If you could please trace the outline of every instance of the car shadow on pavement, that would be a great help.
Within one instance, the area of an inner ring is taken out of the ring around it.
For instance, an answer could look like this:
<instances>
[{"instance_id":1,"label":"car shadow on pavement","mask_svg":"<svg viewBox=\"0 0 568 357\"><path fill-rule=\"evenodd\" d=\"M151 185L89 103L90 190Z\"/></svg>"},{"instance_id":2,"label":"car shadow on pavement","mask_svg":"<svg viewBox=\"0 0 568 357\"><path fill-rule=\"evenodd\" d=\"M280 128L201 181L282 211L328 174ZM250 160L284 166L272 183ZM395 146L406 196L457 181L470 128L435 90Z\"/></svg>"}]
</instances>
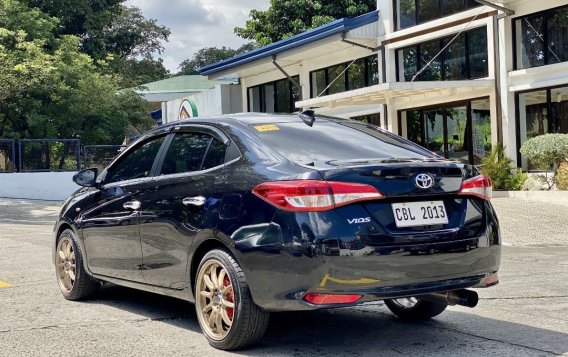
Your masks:
<instances>
[{"instance_id":1,"label":"car shadow on pavement","mask_svg":"<svg viewBox=\"0 0 568 357\"><path fill-rule=\"evenodd\" d=\"M236 353L249 356L282 355L377 355L380 350L380 355L482 355L561 355L568 352L568 334L500 320L485 318L461 308L449 310L431 321L408 323L396 319L386 308L381 301L350 308L299 312L273 313L265 336L259 345ZM96 298L88 303L102 304L142 316L144 320L158 321L196 332L200 330L193 304L177 299L115 286L109 284L103 288Z\"/></svg>"}]
</instances>

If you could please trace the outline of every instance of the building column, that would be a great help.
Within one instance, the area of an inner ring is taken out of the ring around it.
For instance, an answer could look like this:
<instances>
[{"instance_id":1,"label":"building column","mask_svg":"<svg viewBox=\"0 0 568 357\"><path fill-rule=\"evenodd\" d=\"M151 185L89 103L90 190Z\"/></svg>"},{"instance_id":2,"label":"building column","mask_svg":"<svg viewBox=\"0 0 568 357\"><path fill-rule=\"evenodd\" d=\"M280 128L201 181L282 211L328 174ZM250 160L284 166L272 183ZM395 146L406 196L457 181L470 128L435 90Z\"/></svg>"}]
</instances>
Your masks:
<instances>
[{"instance_id":1,"label":"building column","mask_svg":"<svg viewBox=\"0 0 568 357\"><path fill-rule=\"evenodd\" d=\"M249 107L248 98L248 89L245 78L241 77L240 80L241 89L242 101L242 112L249 112L248 107Z\"/></svg>"}]
</instances>

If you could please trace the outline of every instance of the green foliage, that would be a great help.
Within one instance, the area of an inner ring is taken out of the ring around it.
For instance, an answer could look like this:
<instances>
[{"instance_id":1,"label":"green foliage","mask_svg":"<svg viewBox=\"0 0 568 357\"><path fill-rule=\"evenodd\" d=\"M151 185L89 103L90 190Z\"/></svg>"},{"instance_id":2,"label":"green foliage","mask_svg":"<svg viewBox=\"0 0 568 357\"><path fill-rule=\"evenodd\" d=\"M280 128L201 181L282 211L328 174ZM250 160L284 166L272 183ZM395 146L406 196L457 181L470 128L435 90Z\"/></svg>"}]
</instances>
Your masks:
<instances>
[{"instance_id":1,"label":"green foliage","mask_svg":"<svg viewBox=\"0 0 568 357\"><path fill-rule=\"evenodd\" d=\"M215 63L235 56L253 50L255 47L254 43L248 43L236 49L228 48L224 46L222 48L210 47L202 48L195 53L191 59L187 59L182 62L179 67L182 75L198 74L198 69L207 65Z\"/></svg>"},{"instance_id":2,"label":"green foliage","mask_svg":"<svg viewBox=\"0 0 568 357\"><path fill-rule=\"evenodd\" d=\"M81 51L81 41L79 37L70 35L58 36L58 21L36 9L27 7L21 0L0 0L0 137L29 138L65 138L82 137L85 144L114 144L122 142L129 130L142 130L150 127L153 123L146 111L146 103L132 93L118 94L120 77L114 75L102 73L91 57Z\"/></svg>"},{"instance_id":3,"label":"green foliage","mask_svg":"<svg viewBox=\"0 0 568 357\"><path fill-rule=\"evenodd\" d=\"M564 190L568 190L568 161L564 161L559 166L556 179L557 179L557 185L559 189Z\"/></svg>"},{"instance_id":4,"label":"green foliage","mask_svg":"<svg viewBox=\"0 0 568 357\"><path fill-rule=\"evenodd\" d=\"M287 1L271 0L269 8L264 11L252 10L244 28L238 27L234 30L239 37L254 41L263 46L325 24L337 19L347 17L355 17L376 10L376 0L291 0Z\"/></svg>"},{"instance_id":5,"label":"green foliage","mask_svg":"<svg viewBox=\"0 0 568 357\"><path fill-rule=\"evenodd\" d=\"M505 155L505 148L501 145L494 147L489 156L483 160L481 169L482 173L489 177L491 179L494 189L507 190L521 190L525 181L527 180L527 175L520 169L514 168L511 166L513 161Z\"/></svg>"},{"instance_id":6,"label":"green foliage","mask_svg":"<svg viewBox=\"0 0 568 357\"><path fill-rule=\"evenodd\" d=\"M562 161L563 162L568 156L568 134L546 134L544 135L537 136L526 141L521 148L520 152L537 167L543 170L551 170L556 171Z\"/></svg>"}]
</instances>

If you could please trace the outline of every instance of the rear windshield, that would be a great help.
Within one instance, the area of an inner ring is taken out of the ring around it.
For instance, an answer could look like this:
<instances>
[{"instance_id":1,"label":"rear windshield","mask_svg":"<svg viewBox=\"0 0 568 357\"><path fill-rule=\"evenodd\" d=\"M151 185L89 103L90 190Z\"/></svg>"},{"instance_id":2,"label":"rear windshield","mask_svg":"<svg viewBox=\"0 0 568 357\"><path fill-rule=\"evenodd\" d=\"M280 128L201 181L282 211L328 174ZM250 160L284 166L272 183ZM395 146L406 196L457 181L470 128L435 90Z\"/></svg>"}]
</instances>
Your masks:
<instances>
[{"instance_id":1,"label":"rear windshield","mask_svg":"<svg viewBox=\"0 0 568 357\"><path fill-rule=\"evenodd\" d=\"M359 123L350 121L340 122L318 119L311 128L301 121L252 126L253 131L271 148L292 161L305 164L353 162L413 159L424 159L437 158L434 154L411 142L392 134L380 131L364 123Z\"/></svg>"}]
</instances>

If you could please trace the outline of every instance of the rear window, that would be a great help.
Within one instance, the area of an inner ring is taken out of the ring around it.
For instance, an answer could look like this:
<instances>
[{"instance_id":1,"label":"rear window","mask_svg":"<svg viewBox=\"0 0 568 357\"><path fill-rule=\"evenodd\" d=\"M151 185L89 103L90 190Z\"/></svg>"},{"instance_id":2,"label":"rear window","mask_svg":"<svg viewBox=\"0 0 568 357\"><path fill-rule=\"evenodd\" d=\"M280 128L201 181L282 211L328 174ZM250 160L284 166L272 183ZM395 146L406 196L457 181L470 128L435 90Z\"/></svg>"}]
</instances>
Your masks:
<instances>
[{"instance_id":1,"label":"rear window","mask_svg":"<svg viewBox=\"0 0 568 357\"><path fill-rule=\"evenodd\" d=\"M432 158L436 156L417 145L392 134L379 131L364 123L348 122L340 123L333 121L319 119L315 121L313 127L306 126L300 119L298 123L276 123L268 125L252 126L254 132L271 148L292 161L307 164L320 162L341 161L385 160L394 159L421 159Z\"/></svg>"}]
</instances>

